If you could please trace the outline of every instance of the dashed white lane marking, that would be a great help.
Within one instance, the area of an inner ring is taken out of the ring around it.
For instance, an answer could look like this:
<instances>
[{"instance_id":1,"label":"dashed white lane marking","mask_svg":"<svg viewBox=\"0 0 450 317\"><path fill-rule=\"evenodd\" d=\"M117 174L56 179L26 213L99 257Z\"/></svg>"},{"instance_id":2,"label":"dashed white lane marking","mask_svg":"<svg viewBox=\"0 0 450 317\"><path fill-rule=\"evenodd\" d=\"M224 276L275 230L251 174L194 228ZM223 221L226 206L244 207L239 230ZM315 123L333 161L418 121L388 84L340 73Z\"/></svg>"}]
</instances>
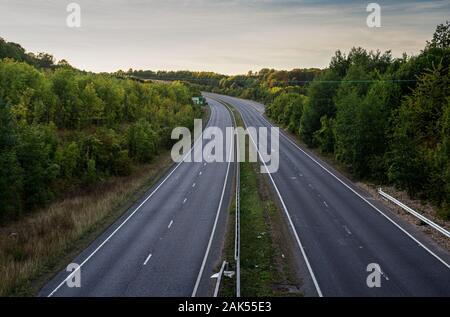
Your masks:
<instances>
[{"instance_id":1,"label":"dashed white lane marking","mask_svg":"<svg viewBox=\"0 0 450 317\"><path fill-rule=\"evenodd\" d=\"M150 253L144 262L143 265L146 265L148 261L149 261L152 256L152 254Z\"/></svg>"},{"instance_id":2,"label":"dashed white lane marking","mask_svg":"<svg viewBox=\"0 0 450 317\"><path fill-rule=\"evenodd\" d=\"M171 220L168 226L169 230L172 225L173 224L173 220Z\"/></svg>"},{"instance_id":3,"label":"dashed white lane marking","mask_svg":"<svg viewBox=\"0 0 450 317\"><path fill-rule=\"evenodd\" d=\"M309 158L338 181L365 202L371 207L384 217L406 235L412 240L424 249L431 255L445 266L450 269L450 264L445 261L435 253L417 239L410 233L404 229L392 219L384 213L367 199L359 193L349 185L329 170L323 165L309 154L298 146L298 145L283 133L280 133L282 137L283 137L290 143ZM273 126L268 120L262 117L263 120L269 124L269 128Z\"/></svg>"},{"instance_id":4,"label":"dashed white lane marking","mask_svg":"<svg viewBox=\"0 0 450 317\"><path fill-rule=\"evenodd\" d=\"M352 233L351 232L346 225L343 225L343 227L347 233L347 234L351 235Z\"/></svg>"},{"instance_id":5,"label":"dashed white lane marking","mask_svg":"<svg viewBox=\"0 0 450 317\"><path fill-rule=\"evenodd\" d=\"M323 202L326 208L330 208L329 207L326 201Z\"/></svg>"},{"instance_id":6,"label":"dashed white lane marking","mask_svg":"<svg viewBox=\"0 0 450 317\"><path fill-rule=\"evenodd\" d=\"M202 165L206 166L208 164L206 162Z\"/></svg>"},{"instance_id":7,"label":"dashed white lane marking","mask_svg":"<svg viewBox=\"0 0 450 317\"><path fill-rule=\"evenodd\" d=\"M199 175L202 175L202 171L201 172L200 170Z\"/></svg>"},{"instance_id":8,"label":"dashed white lane marking","mask_svg":"<svg viewBox=\"0 0 450 317\"><path fill-rule=\"evenodd\" d=\"M186 203L187 199L188 198L184 198L183 203L184 205Z\"/></svg>"},{"instance_id":9,"label":"dashed white lane marking","mask_svg":"<svg viewBox=\"0 0 450 317\"><path fill-rule=\"evenodd\" d=\"M88 256L83 262L62 281L47 297L52 297L66 282L69 279L78 271L108 242L133 216L158 190L172 175L185 160L190 154L194 150L195 146L198 142L203 139L200 137L195 141L193 146L184 157L181 162L178 163L175 167L150 194L117 228ZM209 126L211 119L210 115L207 126Z\"/></svg>"},{"instance_id":10,"label":"dashed white lane marking","mask_svg":"<svg viewBox=\"0 0 450 317\"><path fill-rule=\"evenodd\" d=\"M192 187L195 187L196 185L196 183L194 183L193 182Z\"/></svg>"},{"instance_id":11,"label":"dashed white lane marking","mask_svg":"<svg viewBox=\"0 0 450 317\"><path fill-rule=\"evenodd\" d=\"M220 212L224 198L227 182L229 174L232 155L234 153L233 148L234 150L234 138L232 138L228 160L227 168L223 185L220 199L213 226L212 230L205 254L200 269L192 294L192 297L195 297L197 295L197 291L201 280L206 263L210 250L215 233L216 228L219 220Z\"/></svg>"}]
</instances>

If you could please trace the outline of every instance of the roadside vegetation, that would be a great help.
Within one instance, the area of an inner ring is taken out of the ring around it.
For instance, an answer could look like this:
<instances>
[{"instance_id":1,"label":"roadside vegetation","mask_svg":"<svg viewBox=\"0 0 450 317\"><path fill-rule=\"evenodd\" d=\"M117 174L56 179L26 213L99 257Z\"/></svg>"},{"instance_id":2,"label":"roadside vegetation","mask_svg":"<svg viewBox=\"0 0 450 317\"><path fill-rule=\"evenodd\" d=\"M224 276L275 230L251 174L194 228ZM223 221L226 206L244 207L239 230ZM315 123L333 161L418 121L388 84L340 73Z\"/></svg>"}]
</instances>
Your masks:
<instances>
[{"instance_id":1,"label":"roadside vegetation","mask_svg":"<svg viewBox=\"0 0 450 317\"><path fill-rule=\"evenodd\" d=\"M315 68L309 69L294 69L289 71L264 68L257 72L250 71L245 75L240 75L230 76L207 72L173 71L160 71L156 72L130 69L125 75L135 78L172 81L176 80L189 83L201 90L206 91L225 94L243 98L257 100L267 104L273 101L276 97L286 93L293 93L302 94L306 93L306 85L324 71Z\"/></svg>"},{"instance_id":2,"label":"roadside vegetation","mask_svg":"<svg viewBox=\"0 0 450 317\"><path fill-rule=\"evenodd\" d=\"M170 136L172 129L177 126L192 127L194 118L201 117L200 107L193 105L191 98L196 91L178 81L169 84L141 83L130 80L119 79L112 75L87 73L74 69L64 61L54 65L51 56L39 54L49 63L36 62L37 57L26 53L17 44L0 42L0 75L0 223L16 219L50 203L72 191L92 188L112 176L126 176L131 174L134 168L149 162L163 150L169 148L172 143Z\"/></svg>"},{"instance_id":3,"label":"roadside vegetation","mask_svg":"<svg viewBox=\"0 0 450 317\"><path fill-rule=\"evenodd\" d=\"M242 296L301 296L299 283L296 278L291 260L283 252L281 244L286 242L278 238L281 223L280 219L283 215L272 198L263 175L259 173L259 164L246 162L241 164L241 290Z\"/></svg>"},{"instance_id":4,"label":"roadside vegetation","mask_svg":"<svg viewBox=\"0 0 450 317\"><path fill-rule=\"evenodd\" d=\"M172 163L169 153L166 151L154 159L151 163L142 165L127 176L113 176L102 182L90 190L74 194L24 216L16 221L11 221L0 228L0 296L31 296L36 295L42 285L58 271L63 269L77 254L83 250L100 234L138 200L142 197L151 186Z\"/></svg>"},{"instance_id":5,"label":"roadside vegetation","mask_svg":"<svg viewBox=\"0 0 450 317\"><path fill-rule=\"evenodd\" d=\"M300 283L291 254L290 249L293 245L281 212L273 198L264 175L259 172L259 163L244 162L240 163L240 225L241 259L240 263L241 273L241 296L248 297L279 296L302 296ZM235 200L230 207L230 221L224 253L224 257L230 264L227 270L236 270L234 258L235 246L234 242L235 238ZM235 276L231 279L224 277L222 281L220 296L235 296L236 292ZM238 111L228 105L226 106L234 113L238 126L244 127L243 122ZM245 148L248 149L249 141L247 137Z\"/></svg>"},{"instance_id":6,"label":"roadside vegetation","mask_svg":"<svg viewBox=\"0 0 450 317\"><path fill-rule=\"evenodd\" d=\"M0 295L31 295L36 291L35 282L50 272L60 269L65 256L80 250L130 206L171 163L168 151L173 142L170 137L172 129L177 126L192 128L194 119L203 117L208 114L199 106L193 104L192 97L200 92L190 85L178 82L166 83L141 83L135 80L119 78L116 74L96 74L77 70L63 60L56 64L51 55L42 53L36 55L26 52L20 45L0 40Z\"/></svg>"},{"instance_id":7,"label":"roadside vegetation","mask_svg":"<svg viewBox=\"0 0 450 317\"><path fill-rule=\"evenodd\" d=\"M411 198L433 203L441 220L450 218L450 21L438 26L432 38L418 55L393 58L390 52L368 51L361 47L353 48L346 54L338 50L332 58L327 69L321 70L303 70L279 71L264 69L259 72L238 76L226 76L209 73L162 73L167 78L178 76L199 86L206 90L260 101L267 105L266 114L271 119L297 136L308 146L333 159L358 179L385 186L392 186L399 190L407 192ZM152 75L159 76L159 72Z\"/></svg>"},{"instance_id":8,"label":"roadside vegetation","mask_svg":"<svg viewBox=\"0 0 450 317\"><path fill-rule=\"evenodd\" d=\"M328 68L310 84L306 96L286 95L277 97L267 108L267 115L275 121L297 135L310 147L317 148L322 152L332 156L350 172L358 178L379 184L392 185L401 190L406 190L411 197L430 201L437 207L438 215L444 219L450 219L450 28L450 21L446 24L438 26L433 38L419 55L394 59L389 51L384 53L367 51L361 48L353 48L347 56L338 51L332 59Z\"/></svg>"}]
</instances>

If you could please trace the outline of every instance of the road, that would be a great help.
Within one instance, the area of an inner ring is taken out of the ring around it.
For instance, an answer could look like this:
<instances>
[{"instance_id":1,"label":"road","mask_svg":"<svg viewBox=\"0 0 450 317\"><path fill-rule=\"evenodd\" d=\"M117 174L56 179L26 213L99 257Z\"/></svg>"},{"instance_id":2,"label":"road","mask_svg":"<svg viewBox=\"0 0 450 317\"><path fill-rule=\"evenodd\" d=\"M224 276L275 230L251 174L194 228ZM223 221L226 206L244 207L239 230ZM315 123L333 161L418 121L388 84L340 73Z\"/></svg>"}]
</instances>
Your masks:
<instances>
[{"instance_id":1,"label":"road","mask_svg":"<svg viewBox=\"0 0 450 317\"><path fill-rule=\"evenodd\" d=\"M221 258L221 249L226 231L227 213L230 200L233 194L231 190L235 167L233 163L182 162L173 166L161 180L136 204L99 237L85 250L72 261L80 265L81 287L69 287L67 282L77 275L63 270L41 289L39 296L191 296L208 296L212 294L215 281L210 278ZM219 127L223 131L232 124L230 113L223 105L214 101L210 101L211 113L209 126ZM231 153L233 144L224 144L224 153Z\"/></svg>"},{"instance_id":2,"label":"road","mask_svg":"<svg viewBox=\"0 0 450 317\"><path fill-rule=\"evenodd\" d=\"M309 152L299 147L282 132L280 138L280 163L278 172L270 174L273 189L277 193L297 243L298 258L303 259L301 265L308 268L309 278L306 282L312 285L316 295L327 296L450 296L450 260L449 255L411 225L396 217L331 167ZM239 110L247 126L268 127L272 126L263 116L264 106L253 102L221 95L204 93L208 97L227 102ZM381 269L381 287L368 287L366 282L369 274L366 267L371 263L377 263Z\"/></svg>"}]
</instances>

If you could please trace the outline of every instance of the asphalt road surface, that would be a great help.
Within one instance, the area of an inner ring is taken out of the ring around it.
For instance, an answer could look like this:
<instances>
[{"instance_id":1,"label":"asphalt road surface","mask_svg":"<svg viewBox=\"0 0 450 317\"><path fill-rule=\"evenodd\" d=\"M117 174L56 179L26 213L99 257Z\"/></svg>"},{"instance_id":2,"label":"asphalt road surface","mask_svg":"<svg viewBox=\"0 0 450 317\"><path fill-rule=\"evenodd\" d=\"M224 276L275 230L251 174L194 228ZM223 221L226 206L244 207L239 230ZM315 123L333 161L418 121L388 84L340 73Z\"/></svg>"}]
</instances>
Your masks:
<instances>
[{"instance_id":1,"label":"asphalt road surface","mask_svg":"<svg viewBox=\"0 0 450 317\"><path fill-rule=\"evenodd\" d=\"M226 162L205 163L183 162L173 166L161 180L137 203L78 256L72 262L81 265L80 270L69 272L63 270L41 289L39 296L211 296L215 282L211 277L219 263L226 228L227 214L235 166ZM223 129L232 125L230 113L223 105L210 100L211 114L209 125ZM68 286L80 271L81 287ZM232 151L232 144L224 144L224 150L227 155Z\"/></svg>"},{"instance_id":2,"label":"asphalt road surface","mask_svg":"<svg viewBox=\"0 0 450 317\"><path fill-rule=\"evenodd\" d=\"M271 175L273 189L278 193L281 205L288 216L285 217L293 226L292 233L296 236L297 250L309 275L309 282L317 295L330 296L450 296L450 260L449 255L411 225L394 216L365 193L356 188L352 183L314 155L298 147L284 133L280 138L280 161L279 170ZM250 101L221 95L204 93L206 96L227 102L239 110L247 126L262 127L272 126L263 116L264 106ZM380 287L368 287L367 280L370 273L366 270L371 263L377 263L382 271Z\"/></svg>"}]
</instances>

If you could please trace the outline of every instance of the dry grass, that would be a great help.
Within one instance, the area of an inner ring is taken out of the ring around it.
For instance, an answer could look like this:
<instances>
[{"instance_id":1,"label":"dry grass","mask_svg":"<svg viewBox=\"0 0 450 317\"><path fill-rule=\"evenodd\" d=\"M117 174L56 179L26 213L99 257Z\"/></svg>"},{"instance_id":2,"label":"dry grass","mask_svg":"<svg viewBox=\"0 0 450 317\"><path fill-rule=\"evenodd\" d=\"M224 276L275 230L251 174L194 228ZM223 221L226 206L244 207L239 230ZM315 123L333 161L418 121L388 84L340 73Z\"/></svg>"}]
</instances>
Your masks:
<instances>
[{"instance_id":1,"label":"dry grass","mask_svg":"<svg viewBox=\"0 0 450 317\"><path fill-rule=\"evenodd\" d=\"M99 234L136 201L171 164L169 153L164 153L151 164L139 167L129 177L114 177L99 185L88 193L57 202L29 216L0 228L0 296L33 295L51 273L61 268L64 264L64 259L83 249L94 238Z\"/></svg>"}]
</instances>

